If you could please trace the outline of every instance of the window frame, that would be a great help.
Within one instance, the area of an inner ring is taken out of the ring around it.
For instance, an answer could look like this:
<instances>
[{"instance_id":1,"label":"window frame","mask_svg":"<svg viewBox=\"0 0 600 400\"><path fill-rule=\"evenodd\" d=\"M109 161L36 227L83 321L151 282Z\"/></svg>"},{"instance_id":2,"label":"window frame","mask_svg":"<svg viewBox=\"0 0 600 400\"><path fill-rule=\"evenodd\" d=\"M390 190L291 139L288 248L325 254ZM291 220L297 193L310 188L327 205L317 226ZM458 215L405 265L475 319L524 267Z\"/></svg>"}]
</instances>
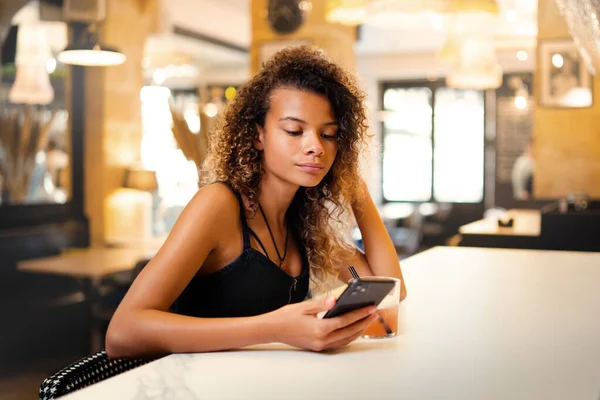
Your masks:
<instances>
[{"instance_id":1,"label":"window frame","mask_svg":"<svg viewBox=\"0 0 600 400\"><path fill-rule=\"evenodd\" d=\"M432 153L431 162L431 195L429 199L425 200L390 200L385 197L383 181L383 162L385 151L385 137L387 133L383 119L379 122L381 139L380 143L381 147L381 158L380 163L381 175L380 196L382 203L409 203L413 204L430 203L440 203L474 205L480 205L484 203L486 199L486 191L488 155L488 149L490 145L488 134L488 90L482 90L484 115L483 116L483 166L482 199L478 202L441 202L436 199L434 190L435 178L435 110L436 93L437 89L449 87L445 83L445 79L425 80L421 79L419 80L388 80L379 82L378 110L384 110L384 98L386 90L391 89L427 88L431 90L431 137L430 135Z\"/></svg>"}]
</instances>

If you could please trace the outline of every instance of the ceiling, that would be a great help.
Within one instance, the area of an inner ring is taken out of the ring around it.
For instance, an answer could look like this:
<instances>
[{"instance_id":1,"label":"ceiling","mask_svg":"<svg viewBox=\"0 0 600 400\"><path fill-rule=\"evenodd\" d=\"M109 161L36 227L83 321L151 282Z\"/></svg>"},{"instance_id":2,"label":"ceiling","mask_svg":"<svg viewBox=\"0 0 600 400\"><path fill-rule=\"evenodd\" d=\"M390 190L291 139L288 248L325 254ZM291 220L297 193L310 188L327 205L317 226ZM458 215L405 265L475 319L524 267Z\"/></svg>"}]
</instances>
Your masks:
<instances>
[{"instance_id":1,"label":"ceiling","mask_svg":"<svg viewBox=\"0 0 600 400\"><path fill-rule=\"evenodd\" d=\"M448 35L459 21L453 21L449 18L443 20L439 19L434 22L424 16L411 16L411 18L398 24L398 28L393 30L377 28L367 24L361 26L360 38L355 47L357 55L369 55L387 53L412 53L435 52L442 48ZM497 0L499 15L491 20L485 20L480 16L475 19L477 35L488 34L494 37L496 48L501 50L510 49L529 49L535 47L535 41L537 34L537 0Z\"/></svg>"},{"instance_id":2,"label":"ceiling","mask_svg":"<svg viewBox=\"0 0 600 400\"><path fill-rule=\"evenodd\" d=\"M169 0L165 12L170 25L179 25L204 35L216 38L246 48L250 46L250 0ZM359 38L355 46L357 56L422 53L435 52L441 49L453 26L449 20L444 21L435 28L413 16L410 23L402 24L400 28L392 30L374 27L366 24L361 26ZM487 33L493 36L497 49L504 50L534 49L537 32L537 0L498 0L499 16L493 22L487 21L483 24L484 29L478 28L477 34ZM193 54L197 65L227 65L247 63L250 55L201 42L171 35L167 32L158 35L149 41L147 51L162 51L174 48Z\"/></svg>"},{"instance_id":3,"label":"ceiling","mask_svg":"<svg viewBox=\"0 0 600 400\"><path fill-rule=\"evenodd\" d=\"M161 33L168 34L176 26L182 27L188 30L238 46L248 48L250 44L251 25L249 8L251 0L162 0L161 12L163 29Z\"/></svg>"},{"instance_id":4,"label":"ceiling","mask_svg":"<svg viewBox=\"0 0 600 400\"><path fill-rule=\"evenodd\" d=\"M212 68L225 70L234 66L248 69L249 61L249 49L251 38L250 0L161 0L163 18L162 29L148 38L145 51L146 63L150 68L148 73L151 77L154 68L163 66L170 58L191 64L200 71ZM414 17L399 24L400 28L390 31L366 24L361 26L359 38L355 46L357 57L371 57L375 55L403 55L429 53L435 52L442 48L449 33L454 28L450 21L440 21L434 26ZM534 49L537 32L537 0L497 0L500 13L493 23L485 22L484 28L477 31L478 35L485 33L493 36L498 49L505 50ZM66 45L66 30L58 24L50 24L50 41L54 51L58 51ZM14 19L23 18L27 13L23 12Z\"/></svg>"},{"instance_id":5,"label":"ceiling","mask_svg":"<svg viewBox=\"0 0 600 400\"><path fill-rule=\"evenodd\" d=\"M146 43L145 53L149 61L149 67L146 71L146 77L151 78L155 72L156 68L163 68L164 59L170 54L187 54L190 63L197 70L189 76L170 76L168 84L174 87L187 85L189 78L201 79L209 69L223 70L236 66L245 70L249 70L250 23L250 0L162 0L162 30L149 37ZM155 59L162 59L163 62L155 63Z\"/></svg>"},{"instance_id":6,"label":"ceiling","mask_svg":"<svg viewBox=\"0 0 600 400\"><path fill-rule=\"evenodd\" d=\"M56 53L63 49L67 44L67 27L63 22L53 21L44 21L43 23L48 41L48 43L54 53ZM11 20L12 25L16 25L32 21L38 21L40 18L38 4L36 1L30 1L26 6L22 8L15 14Z\"/></svg>"},{"instance_id":7,"label":"ceiling","mask_svg":"<svg viewBox=\"0 0 600 400\"><path fill-rule=\"evenodd\" d=\"M250 46L250 0L169 0L165 12L170 23L184 26L201 33L246 47ZM448 32L451 28L450 21L446 21L437 29L424 23L417 18L410 18L415 21L392 31L367 25L361 27L360 39L356 45L357 54L367 54L397 52L401 53L435 51L441 47ZM492 24L486 23L486 30L495 37L497 45L501 48L518 48L522 46L530 47L537 34L537 0L497 0L500 15Z\"/></svg>"}]
</instances>

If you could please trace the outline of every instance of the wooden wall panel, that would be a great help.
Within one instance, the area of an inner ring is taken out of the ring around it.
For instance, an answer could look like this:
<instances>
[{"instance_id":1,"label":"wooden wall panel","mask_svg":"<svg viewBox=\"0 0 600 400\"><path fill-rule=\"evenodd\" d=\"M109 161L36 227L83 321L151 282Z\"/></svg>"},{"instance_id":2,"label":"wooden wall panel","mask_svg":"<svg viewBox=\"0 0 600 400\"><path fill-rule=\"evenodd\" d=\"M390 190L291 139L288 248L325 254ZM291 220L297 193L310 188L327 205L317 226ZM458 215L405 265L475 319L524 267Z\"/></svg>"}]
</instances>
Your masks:
<instances>
[{"instance_id":1,"label":"wooden wall panel","mask_svg":"<svg viewBox=\"0 0 600 400\"><path fill-rule=\"evenodd\" d=\"M595 198L600 198L600 97L600 77L594 77L593 84L594 104L591 108L576 109L536 108L535 125L534 157L536 161L536 169L534 183L534 190L536 198L551 198L562 197L572 192L585 192ZM570 38L567 26L556 5L555 0L539 0L538 21L538 46L541 41ZM536 68L535 91L539 106L540 86L541 85L539 60Z\"/></svg>"}]
</instances>

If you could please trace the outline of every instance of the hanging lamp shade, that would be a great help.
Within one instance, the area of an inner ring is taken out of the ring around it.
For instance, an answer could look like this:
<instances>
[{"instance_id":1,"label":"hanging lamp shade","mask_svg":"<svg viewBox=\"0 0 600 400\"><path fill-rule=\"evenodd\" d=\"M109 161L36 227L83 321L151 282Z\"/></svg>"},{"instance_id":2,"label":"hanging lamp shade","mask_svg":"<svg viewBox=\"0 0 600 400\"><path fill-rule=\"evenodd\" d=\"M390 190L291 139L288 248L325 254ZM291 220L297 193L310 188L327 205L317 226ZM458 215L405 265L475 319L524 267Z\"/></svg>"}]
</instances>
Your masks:
<instances>
[{"instance_id":1,"label":"hanging lamp shade","mask_svg":"<svg viewBox=\"0 0 600 400\"><path fill-rule=\"evenodd\" d=\"M461 43L458 56L458 60L451 70L446 79L446 84L450 87L462 89L475 89L479 90L492 89L500 87L502 83L502 69L497 60L492 40L484 38L467 38Z\"/></svg>"},{"instance_id":2,"label":"hanging lamp shade","mask_svg":"<svg viewBox=\"0 0 600 400\"><path fill-rule=\"evenodd\" d=\"M36 104L45 105L51 103L54 98L54 92L50 82L49 75L46 69L46 63L51 57L51 51L47 41L45 30L39 23L25 23L19 25L17 37L17 47L15 63L16 65L16 71L15 80L9 92L9 102L17 104Z\"/></svg>"},{"instance_id":3,"label":"hanging lamp shade","mask_svg":"<svg viewBox=\"0 0 600 400\"><path fill-rule=\"evenodd\" d=\"M325 12L326 20L331 23L337 23L350 26L357 26L363 23L367 16L367 0L327 0L325 7Z\"/></svg>"},{"instance_id":4,"label":"hanging lamp shade","mask_svg":"<svg viewBox=\"0 0 600 400\"><path fill-rule=\"evenodd\" d=\"M123 64L126 60L126 56L117 49L101 43L98 37L95 25L88 25L87 32L76 42L68 45L57 57L59 61L66 64L84 66L113 66Z\"/></svg>"}]
</instances>

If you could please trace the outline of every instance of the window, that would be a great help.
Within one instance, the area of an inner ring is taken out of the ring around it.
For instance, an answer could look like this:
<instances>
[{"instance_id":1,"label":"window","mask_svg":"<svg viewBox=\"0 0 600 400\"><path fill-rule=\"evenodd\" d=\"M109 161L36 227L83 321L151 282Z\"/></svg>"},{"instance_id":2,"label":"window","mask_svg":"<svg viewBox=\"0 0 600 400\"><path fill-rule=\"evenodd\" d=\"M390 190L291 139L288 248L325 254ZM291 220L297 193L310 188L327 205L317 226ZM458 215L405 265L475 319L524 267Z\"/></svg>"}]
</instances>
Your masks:
<instances>
[{"instance_id":1,"label":"window","mask_svg":"<svg viewBox=\"0 0 600 400\"><path fill-rule=\"evenodd\" d=\"M484 123L484 91L453 89L434 83L419 85L384 84L383 89L383 196L386 201L424 202L431 201L461 203L478 203L483 200L484 186Z\"/></svg>"},{"instance_id":2,"label":"window","mask_svg":"<svg viewBox=\"0 0 600 400\"><path fill-rule=\"evenodd\" d=\"M182 210L198 190L198 171L193 161L187 160L183 153L178 147L171 130L172 118L168 101L173 100L169 88L158 86L144 86L141 91L143 135L141 145L141 163L144 168L156 171L158 186L158 197L155 201L153 213L153 230L155 234L160 235L170 231L177 218ZM197 121L193 121L193 114L186 114L186 120L192 121L191 127L197 126Z\"/></svg>"}]
</instances>

